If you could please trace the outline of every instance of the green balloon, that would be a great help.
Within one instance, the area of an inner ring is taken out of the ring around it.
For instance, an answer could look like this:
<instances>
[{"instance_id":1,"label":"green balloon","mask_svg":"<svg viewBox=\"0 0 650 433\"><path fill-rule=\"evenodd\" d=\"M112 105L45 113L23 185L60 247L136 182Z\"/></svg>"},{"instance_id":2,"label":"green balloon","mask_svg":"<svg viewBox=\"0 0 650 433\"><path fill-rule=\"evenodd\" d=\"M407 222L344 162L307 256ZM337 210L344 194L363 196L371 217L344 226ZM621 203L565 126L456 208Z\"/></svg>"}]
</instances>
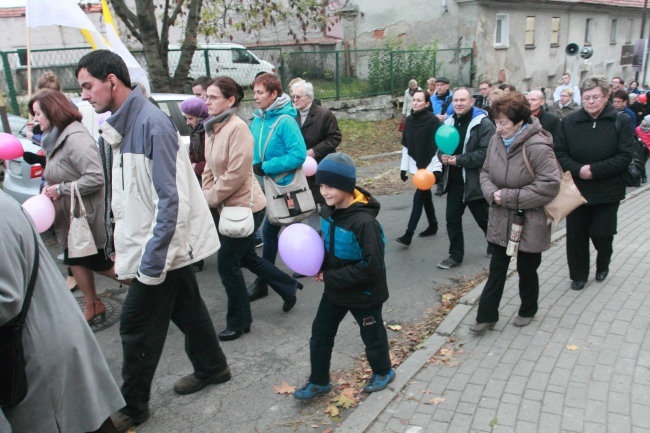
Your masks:
<instances>
[{"instance_id":1,"label":"green balloon","mask_svg":"<svg viewBox=\"0 0 650 433\"><path fill-rule=\"evenodd\" d=\"M448 125L441 125L437 130L435 136L435 141L438 147L442 152L444 154L453 155L458 146L460 141L460 137L458 131L455 127Z\"/></svg>"}]
</instances>

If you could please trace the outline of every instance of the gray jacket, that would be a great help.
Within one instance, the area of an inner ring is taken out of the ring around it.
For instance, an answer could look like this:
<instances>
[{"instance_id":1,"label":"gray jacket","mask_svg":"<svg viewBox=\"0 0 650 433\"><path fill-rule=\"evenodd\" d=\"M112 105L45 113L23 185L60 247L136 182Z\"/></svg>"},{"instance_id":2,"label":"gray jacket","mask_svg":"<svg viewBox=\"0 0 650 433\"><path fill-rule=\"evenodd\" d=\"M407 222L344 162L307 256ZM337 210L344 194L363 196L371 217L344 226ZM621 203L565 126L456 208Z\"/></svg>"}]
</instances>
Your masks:
<instances>
[{"instance_id":1,"label":"gray jacket","mask_svg":"<svg viewBox=\"0 0 650 433\"><path fill-rule=\"evenodd\" d=\"M5 409L4 414L15 433L89 432L97 430L110 414L125 405L123 398L91 330L88 326L74 298L70 293L60 272L43 243L39 240L40 265L30 307L28 311L22 340L25 358L28 389L25 399L12 409ZM5 324L20 312L29 278L33 269L35 245L32 232L34 228L27 220L16 201L0 190L0 206L3 216L0 220L0 256L4 259L0 269L0 325Z\"/></svg>"},{"instance_id":2,"label":"gray jacket","mask_svg":"<svg viewBox=\"0 0 650 433\"><path fill-rule=\"evenodd\" d=\"M508 152L500 135L495 134L490 142L480 178L483 194L490 205L488 225L486 236L487 241L504 247L507 245L513 218L519 208L524 211L524 222L519 249L524 252L535 253L545 251L550 247L551 226L546 223L546 217L543 206L548 203L558 194L559 190L561 172L553 151L553 143L551 134L542 128L537 118L531 116L530 125L515 139ZM525 142L527 155L535 176L532 176L526 167L522 153ZM501 189L502 205L497 205L494 201L493 194Z\"/></svg>"},{"instance_id":3,"label":"gray jacket","mask_svg":"<svg viewBox=\"0 0 650 433\"><path fill-rule=\"evenodd\" d=\"M67 236L69 231L70 217L70 183L76 180L87 214L87 219L93 235L97 249L104 248L106 233L104 227L104 182L100 158L97 144L82 123L75 121L69 125L60 133L48 158L44 174L48 185L62 184L60 188L62 196L53 202L55 209L55 216L54 229L58 243L63 248L67 247Z\"/></svg>"}]
</instances>

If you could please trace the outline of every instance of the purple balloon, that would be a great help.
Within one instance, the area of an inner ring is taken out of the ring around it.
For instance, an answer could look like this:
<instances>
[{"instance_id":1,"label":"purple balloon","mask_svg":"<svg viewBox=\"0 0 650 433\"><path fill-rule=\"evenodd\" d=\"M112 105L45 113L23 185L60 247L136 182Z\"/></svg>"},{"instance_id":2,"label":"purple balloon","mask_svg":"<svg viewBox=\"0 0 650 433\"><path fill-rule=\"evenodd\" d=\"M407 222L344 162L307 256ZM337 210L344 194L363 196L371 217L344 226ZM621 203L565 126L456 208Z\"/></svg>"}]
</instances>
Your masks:
<instances>
[{"instance_id":1,"label":"purple balloon","mask_svg":"<svg viewBox=\"0 0 650 433\"><path fill-rule=\"evenodd\" d=\"M323 241L317 231L308 225L301 223L296 223L288 226L280 233L278 244L278 251L282 260L288 268L297 273L308 276L314 276L319 272L322 266L325 253Z\"/></svg>"}]
</instances>

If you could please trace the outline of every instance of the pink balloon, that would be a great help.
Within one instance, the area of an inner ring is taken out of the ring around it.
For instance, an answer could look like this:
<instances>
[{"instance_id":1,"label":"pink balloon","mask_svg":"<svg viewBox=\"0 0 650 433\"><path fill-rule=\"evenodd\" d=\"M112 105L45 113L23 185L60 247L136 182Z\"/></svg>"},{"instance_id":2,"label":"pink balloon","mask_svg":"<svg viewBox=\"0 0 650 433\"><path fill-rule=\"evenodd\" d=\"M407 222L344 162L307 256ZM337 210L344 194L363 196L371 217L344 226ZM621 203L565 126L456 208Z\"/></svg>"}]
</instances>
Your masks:
<instances>
[{"instance_id":1,"label":"pink balloon","mask_svg":"<svg viewBox=\"0 0 650 433\"><path fill-rule=\"evenodd\" d=\"M310 156L307 156L302 166L304 174L307 176L312 176L316 174L318 164L314 158Z\"/></svg>"},{"instance_id":2,"label":"pink balloon","mask_svg":"<svg viewBox=\"0 0 650 433\"><path fill-rule=\"evenodd\" d=\"M20 141L14 136L10 134L6 133L0 133L0 159L8 160L12 160L23 156L24 152L23 147Z\"/></svg>"},{"instance_id":3,"label":"pink balloon","mask_svg":"<svg viewBox=\"0 0 650 433\"><path fill-rule=\"evenodd\" d=\"M280 233L278 244L278 251L283 262L293 271L300 274L308 276L316 275L320 270L322 266L325 253L323 241L317 231L308 225L301 223L296 223L288 226Z\"/></svg>"},{"instance_id":4,"label":"pink balloon","mask_svg":"<svg viewBox=\"0 0 650 433\"><path fill-rule=\"evenodd\" d=\"M36 228L39 233L42 233L52 226L55 216L55 210L52 201L46 196L42 194L38 194L38 195L31 197L22 204L23 209L29 214L35 224Z\"/></svg>"}]
</instances>

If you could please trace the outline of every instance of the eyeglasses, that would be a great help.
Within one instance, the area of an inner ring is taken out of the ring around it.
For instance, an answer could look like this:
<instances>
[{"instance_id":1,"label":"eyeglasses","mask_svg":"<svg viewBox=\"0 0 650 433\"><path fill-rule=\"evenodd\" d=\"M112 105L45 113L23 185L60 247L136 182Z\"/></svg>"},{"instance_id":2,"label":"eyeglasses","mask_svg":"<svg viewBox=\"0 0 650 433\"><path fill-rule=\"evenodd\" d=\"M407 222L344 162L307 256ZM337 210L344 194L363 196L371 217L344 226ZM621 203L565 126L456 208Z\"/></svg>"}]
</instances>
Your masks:
<instances>
[{"instance_id":1,"label":"eyeglasses","mask_svg":"<svg viewBox=\"0 0 650 433\"><path fill-rule=\"evenodd\" d=\"M567 94L560 94L560 97L569 97L569 95Z\"/></svg>"},{"instance_id":2,"label":"eyeglasses","mask_svg":"<svg viewBox=\"0 0 650 433\"><path fill-rule=\"evenodd\" d=\"M303 98L304 97L306 96L302 95L293 95L292 98L294 100L299 100Z\"/></svg>"},{"instance_id":3,"label":"eyeglasses","mask_svg":"<svg viewBox=\"0 0 650 433\"><path fill-rule=\"evenodd\" d=\"M582 99L583 101L588 102L596 102L602 98L604 97L602 96L583 96Z\"/></svg>"}]
</instances>

